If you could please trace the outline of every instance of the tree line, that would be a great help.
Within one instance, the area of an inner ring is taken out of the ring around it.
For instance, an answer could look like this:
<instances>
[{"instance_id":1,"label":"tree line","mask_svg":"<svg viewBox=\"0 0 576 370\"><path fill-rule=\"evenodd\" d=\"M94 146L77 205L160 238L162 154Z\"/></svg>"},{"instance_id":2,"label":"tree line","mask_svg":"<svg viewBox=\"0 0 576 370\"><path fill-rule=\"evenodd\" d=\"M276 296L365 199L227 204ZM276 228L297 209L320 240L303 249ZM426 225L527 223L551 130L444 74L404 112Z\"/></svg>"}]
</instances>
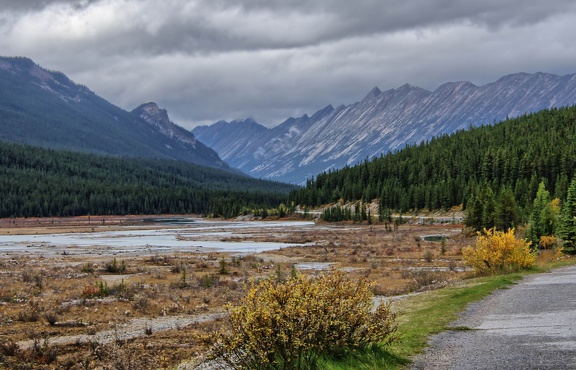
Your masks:
<instances>
[{"instance_id":1,"label":"tree line","mask_svg":"<svg viewBox=\"0 0 576 370\"><path fill-rule=\"evenodd\" d=\"M261 209L273 208L285 200L287 194L295 186L268 181L257 180L250 177L182 162L150 159L119 158L44 149L8 143L0 143L0 217L33 217L122 214L160 214L173 213L177 214L192 213L231 217Z\"/></svg>"},{"instance_id":2,"label":"tree line","mask_svg":"<svg viewBox=\"0 0 576 370\"><path fill-rule=\"evenodd\" d=\"M313 207L340 201L348 202L362 200L366 202L379 198L383 207L403 212L425 209L447 209L459 205L464 205L486 185L497 197L506 189L511 190L515 200L521 210L531 210L531 204L542 180L553 196L565 200L568 187L573 176L576 163L576 107L551 109L505 121L491 126L483 126L442 136L420 144L408 145L402 150L365 161L355 166L320 174L315 178L308 180L306 186L289 194L289 201Z\"/></svg>"},{"instance_id":3,"label":"tree line","mask_svg":"<svg viewBox=\"0 0 576 370\"><path fill-rule=\"evenodd\" d=\"M378 199L380 213L394 211L402 213L426 209L435 210L462 207L466 212L466 222L472 229L499 228L503 230L521 224L531 224L536 230L530 229L531 239L536 243L542 228L558 230L560 222L558 217L568 206L567 200L576 165L576 107L570 107L549 109L511 119L492 125L476 127L441 136L419 144L408 145L402 150L365 161L355 166L323 173L308 181L305 187L291 192L287 201L309 206L360 201L364 203ZM326 216L336 218L359 217L334 209ZM537 225L538 222L548 223L546 227Z\"/></svg>"}]
</instances>

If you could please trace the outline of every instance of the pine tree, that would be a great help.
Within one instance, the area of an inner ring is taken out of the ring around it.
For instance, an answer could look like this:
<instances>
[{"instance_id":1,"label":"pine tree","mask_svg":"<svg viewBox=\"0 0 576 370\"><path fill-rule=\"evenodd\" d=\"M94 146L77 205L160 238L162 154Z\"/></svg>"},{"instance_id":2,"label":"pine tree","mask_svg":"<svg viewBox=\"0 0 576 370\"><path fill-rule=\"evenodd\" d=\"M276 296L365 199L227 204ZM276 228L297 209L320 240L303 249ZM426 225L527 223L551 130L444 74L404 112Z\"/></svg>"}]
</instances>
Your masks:
<instances>
[{"instance_id":1,"label":"pine tree","mask_svg":"<svg viewBox=\"0 0 576 370\"><path fill-rule=\"evenodd\" d=\"M479 194L471 197L467 205L465 222L466 226L476 231L480 231L482 227L483 202Z\"/></svg>"},{"instance_id":2,"label":"pine tree","mask_svg":"<svg viewBox=\"0 0 576 370\"><path fill-rule=\"evenodd\" d=\"M550 200L550 194L542 181L538 186L538 190L536 193L536 198L534 198L532 209L532 215L530 219L530 225L526 233L533 246L537 246L540 241L540 237L544 235L544 231L542 225L541 219L541 215L544 209Z\"/></svg>"},{"instance_id":3,"label":"pine tree","mask_svg":"<svg viewBox=\"0 0 576 370\"><path fill-rule=\"evenodd\" d=\"M477 231L481 231L484 229L491 229L497 226L498 222L498 213L497 206L493 191L487 183L484 183L480 189L476 191L476 194L470 198L469 204L467 208L467 214L465 222L467 227L469 227Z\"/></svg>"},{"instance_id":4,"label":"pine tree","mask_svg":"<svg viewBox=\"0 0 576 370\"><path fill-rule=\"evenodd\" d=\"M484 199L485 199L482 220L482 229L491 229L495 227L497 223L496 203L493 191L490 187L486 186L485 190Z\"/></svg>"},{"instance_id":5,"label":"pine tree","mask_svg":"<svg viewBox=\"0 0 576 370\"><path fill-rule=\"evenodd\" d=\"M576 251L576 177L575 175L568 190L566 201L564 203L562 209L562 214L559 227L559 235L563 240L563 247L573 252Z\"/></svg>"},{"instance_id":6,"label":"pine tree","mask_svg":"<svg viewBox=\"0 0 576 370\"><path fill-rule=\"evenodd\" d=\"M513 192L511 188L505 187L501 192L498 199L497 210L497 228L505 232L509 229L515 228L519 221L519 214Z\"/></svg>"}]
</instances>

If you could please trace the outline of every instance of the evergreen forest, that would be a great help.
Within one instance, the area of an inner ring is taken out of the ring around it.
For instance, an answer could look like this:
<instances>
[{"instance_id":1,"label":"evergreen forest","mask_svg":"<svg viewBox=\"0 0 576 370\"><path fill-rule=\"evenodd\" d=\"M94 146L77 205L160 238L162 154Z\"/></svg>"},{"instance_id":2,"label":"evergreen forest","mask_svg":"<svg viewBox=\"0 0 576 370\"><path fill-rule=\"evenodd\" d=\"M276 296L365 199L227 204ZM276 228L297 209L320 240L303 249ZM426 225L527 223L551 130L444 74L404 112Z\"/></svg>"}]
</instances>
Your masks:
<instances>
[{"instance_id":1,"label":"evergreen forest","mask_svg":"<svg viewBox=\"0 0 576 370\"><path fill-rule=\"evenodd\" d=\"M37 217L91 215L162 214L184 214L191 213L227 217L277 207L295 187L290 185L254 179L246 176L183 162L153 159L120 158L38 148L8 143L0 143L0 217Z\"/></svg>"},{"instance_id":2,"label":"evergreen forest","mask_svg":"<svg viewBox=\"0 0 576 370\"><path fill-rule=\"evenodd\" d=\"M536 243L546 228L553 228L551 215L560 213L560 206L570 207L567 199L575 173L576 159L576 106L545 110L511 119L492 125L476 127L435 138L427 142L408 146L402 150L365 161L355 166L320 174L314 179L309 180L304 188L296 189L289 195L288 202L310 206L360 201L364 203L378 200L381 218L392 211L403 213L422 210L447 210L457 206L466 210L466 225L476 230L495 227L505 229L530 222L532 238ZM325 215L340 220L350 218L357 214L335 207Z\"/></svg>"}]
</instances>

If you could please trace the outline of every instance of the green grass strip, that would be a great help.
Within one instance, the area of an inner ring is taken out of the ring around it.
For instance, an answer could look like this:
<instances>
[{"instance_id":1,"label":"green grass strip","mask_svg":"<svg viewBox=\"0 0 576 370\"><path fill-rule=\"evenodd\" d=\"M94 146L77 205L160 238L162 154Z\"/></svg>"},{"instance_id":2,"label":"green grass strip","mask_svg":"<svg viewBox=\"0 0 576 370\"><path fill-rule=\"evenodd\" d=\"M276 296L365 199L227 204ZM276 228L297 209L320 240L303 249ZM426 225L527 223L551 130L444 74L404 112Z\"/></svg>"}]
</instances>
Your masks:
<instances>
[{"instance_id":1,"label":"green grass strip","mask_svg":"<svg viewBox=\"0 0 576 370\"><path fill-rule=\"evenodd\" d=\"M356 369L361 370L390 369L402 369L411 363L411 358L420 353L428 346L428 340L430 336L447 330L474 330L467 327L450 327L449 324L459 318L459 314L464 311L469 304L480 300L498 289L507 289L528 274L546 272L554 268L576 264L576 259L568 258L541 264L532 270L518 273L477 278L466 280L456 286L414 295L393 302L393 309L397 314L398 330L397 334L398 340L389 347L379 347L372 350L361 351L341 359L332 359L324 361L320 366L321 369L336 370Z\"/></svg>"},{"instance_id":2,"label":"green grass strip","mask_svg":"<svg viewBox=\"0 0 576 370\"><path fill-rule=\"evenodd\" d=\"M469 304L480 300L498 289L507 289L528 274L546 272L552 269L576 264L576 258L564 258L540 264L532 270L517 273L476 278L463 281L460 285L414 295L395 301L392 307L397 314L398 330L397 334L398 340L389 347L381 347L356 353L345 358L328 360L321 364L320 368L328 370L338 370L355 369L364 370L387 369L402 369L411 363L411 358L420 353L428 346L428 340L430 336L447 330L474 330L467 327L450 327L449 324L459 318L459 314L464 311Z\"/></svg>"},{"instance_id":3,"label":"green grass strip","mask_svg":"<svg viewBox=\"0 0 576 370\"><path fill-rule=\"evenodd\" d=\"M393 307L397 314L398 330L397 334L398 340L389 347L363 351L342 359L330 360L322 364L321 368L331 370L357 369L361 370L376 369L397 369L402 368L411 362L410 358L423 351L427 344L430 336L449 329L447 325L459 318L458 314L464 310L468 304L479 300L487 296L495 290L505 288L521 279L525 274L515 273L506 275L485 277L468 280L461 285L423 293L407 297L393 303ZM456 330L466 330L460 327Z\"/></svg>"}]
</instances>

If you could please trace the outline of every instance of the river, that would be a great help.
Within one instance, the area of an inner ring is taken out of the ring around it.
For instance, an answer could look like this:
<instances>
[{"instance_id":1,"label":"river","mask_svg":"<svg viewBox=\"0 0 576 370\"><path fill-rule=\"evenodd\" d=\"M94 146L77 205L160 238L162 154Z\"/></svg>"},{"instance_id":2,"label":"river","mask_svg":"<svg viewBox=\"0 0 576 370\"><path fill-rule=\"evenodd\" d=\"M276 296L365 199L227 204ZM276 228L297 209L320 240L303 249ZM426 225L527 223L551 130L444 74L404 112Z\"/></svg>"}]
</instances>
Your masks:
<instances>
[{"instance_id":1,"label":"river","mask_svg":"<svg viewBox=\"0 0 576 370\"><path fill-rule=\"evenodd\" d=\"M146 228L126 226L118 230L103 231L99 230L87 233L66 233L35 235L0 235L0 256L5 256L23 253L30 254L112 254L143 255L151 253L198 252L220 252L255 253L274 250L299 244L278 242L250 241L250 233L259 234L263 232L274 234L288 234L313 228L315 223L307 221L219 221L199 219L150 219Z\"/></svg>"}]
</instances>

